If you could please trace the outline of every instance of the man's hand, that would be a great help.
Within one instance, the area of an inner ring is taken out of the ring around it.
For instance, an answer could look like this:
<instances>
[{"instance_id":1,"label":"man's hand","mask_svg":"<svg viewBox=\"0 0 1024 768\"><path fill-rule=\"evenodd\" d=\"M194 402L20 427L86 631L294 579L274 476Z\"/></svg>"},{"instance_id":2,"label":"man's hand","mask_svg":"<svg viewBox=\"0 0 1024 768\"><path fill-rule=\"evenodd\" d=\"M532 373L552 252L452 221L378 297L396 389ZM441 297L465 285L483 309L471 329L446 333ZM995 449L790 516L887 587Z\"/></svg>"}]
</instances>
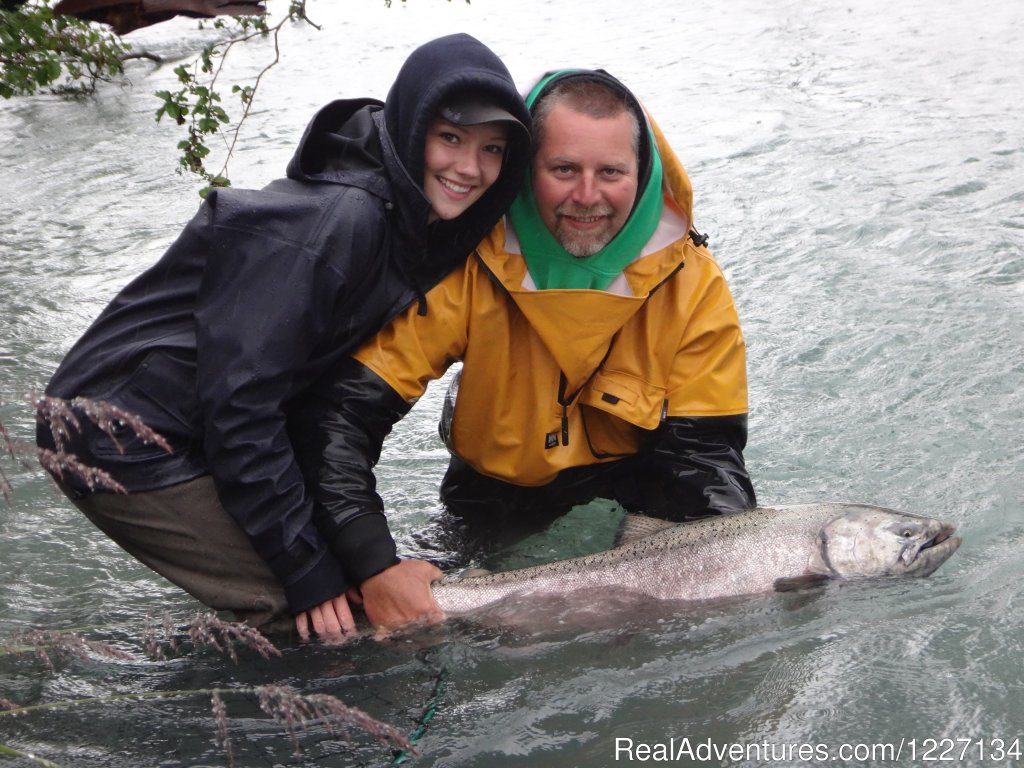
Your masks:
<instances>
[{"instance_id":1,"label":"man's hand","mask_svg":"<svg viewBox=\"0 0 1024 768\"><path fill-rule=\"evenodd\" d=\"M345 595L342 594L295 616L296 628L301 639L305 641L310 639L309 627L312 626L313 631L322 641L331 644L344 642L355 633L355 623Z\"/></svg>"},{"instance_id":2,"label":"man's hand","mask_svg":"<svg viewBox=\"0 0 1024 768\"><path fill-rule=\"evenodd\" d=\"M379 635L412 623L427 624L437 623L444 620L445 616L436 603L430 589L431 583L440 579L443 575L439 568L426 561L406 559L365 580L360 587L364 610L368 619L377 630Z\"/></svg>"}]
</instances>

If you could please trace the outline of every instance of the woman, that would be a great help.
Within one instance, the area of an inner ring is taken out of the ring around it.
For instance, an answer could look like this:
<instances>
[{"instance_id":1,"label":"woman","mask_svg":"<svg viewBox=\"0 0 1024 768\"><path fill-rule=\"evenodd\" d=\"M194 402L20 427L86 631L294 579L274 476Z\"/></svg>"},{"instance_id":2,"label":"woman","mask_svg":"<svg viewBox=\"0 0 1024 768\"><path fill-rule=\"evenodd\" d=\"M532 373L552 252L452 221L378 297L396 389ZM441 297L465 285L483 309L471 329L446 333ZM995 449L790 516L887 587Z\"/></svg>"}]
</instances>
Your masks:
<instances>
[{"instance_id":1,"label":"woman","mask_svg":"<svg viewBox=\"0 0 1024 768\"><path fill-rule=\"evenodd\" d=\"M91 520L128 552L214 609L229 609L259 627L290 613L304 638L309 623L318 634L334 636L351 628L343 570L311 522L312 499L295 462L293 444L304 439L288 416L323 373L413 302L429 313L423 294L462 261L502 215L518 191L529 155L529 115L506 68L486 46L462 33L426 43L410 55L384 103L369 98L332 102L312 119L283 178L258 191L220 190L213 192L161 260L121 291L71 350L46 388L48 396L102 400L139 416L171 444L171 453L141 440L121 421L108 433L87 421L64 448L84 462L107 471L129 491L125 496L92 489L73 477L64 477L62 488ZM43 425L38 436L40 446L55 448L53 431Z\"/></svg>"}]
</instances>

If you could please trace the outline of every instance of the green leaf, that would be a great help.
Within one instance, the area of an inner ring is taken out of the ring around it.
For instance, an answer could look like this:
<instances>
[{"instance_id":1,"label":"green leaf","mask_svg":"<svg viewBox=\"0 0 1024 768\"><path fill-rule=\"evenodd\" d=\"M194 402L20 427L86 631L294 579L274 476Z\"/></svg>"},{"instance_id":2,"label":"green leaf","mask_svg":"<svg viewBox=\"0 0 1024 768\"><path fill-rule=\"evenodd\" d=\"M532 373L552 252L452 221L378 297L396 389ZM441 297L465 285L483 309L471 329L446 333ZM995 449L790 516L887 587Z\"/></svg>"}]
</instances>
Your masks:
<instances>
[{"instance_id":1,"label":"green leaf","mask_svg":"<svg viewBox=\"0 0 1024 768\"><path fill-rule=\"evenodd\" d=\"M40 84L47 84L56 80L60 77L62 70L60 62L56 60L52 60L45 62L42 71L42 79L39 80Z\"/></svg>"}]
</instances>

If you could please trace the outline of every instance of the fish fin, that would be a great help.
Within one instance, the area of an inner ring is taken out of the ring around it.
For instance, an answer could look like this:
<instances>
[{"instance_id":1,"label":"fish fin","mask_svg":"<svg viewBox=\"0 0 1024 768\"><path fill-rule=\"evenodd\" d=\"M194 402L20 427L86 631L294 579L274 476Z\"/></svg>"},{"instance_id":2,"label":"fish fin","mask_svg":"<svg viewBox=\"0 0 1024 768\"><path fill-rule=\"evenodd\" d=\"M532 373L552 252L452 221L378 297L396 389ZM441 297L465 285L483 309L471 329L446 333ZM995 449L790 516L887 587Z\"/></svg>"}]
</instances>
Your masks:
<instances>
[{"instance_id":1,"label":"fish fin","mask_svg":"<svg viewBox=\"0 0 1024 768\"><path fill-rule=\"evenodd\" d=\"M644 515L634 514L626 514L620 524L614 540L614 547L619 547L638 539L654 534L669 527L673 527L678 524L669 521Z\"/></svg>"},{"instance_id":2,"label":"fish fin","mask_svg":"<svg viewBox=\"0 0 1024 768\"><path fill-rule=\"evenodd\" d=\"M800 576L779 578L775 580L774 585L775 591L782 592L790 592L814 588L824 586L831 578L824 574L805 574Z\"/></svg>"},{"instance_id":3,"label":"fish fin","mask_svg":"<svg viewBox=\"0 0 1024 768\"><path fill-rule=\"evenodd\" d=\"M493 572L492 571L484 568L474 568L465 570L460 576L460 580L462 579L478 577L489 575Z\"/></svg>"}]
</instances>

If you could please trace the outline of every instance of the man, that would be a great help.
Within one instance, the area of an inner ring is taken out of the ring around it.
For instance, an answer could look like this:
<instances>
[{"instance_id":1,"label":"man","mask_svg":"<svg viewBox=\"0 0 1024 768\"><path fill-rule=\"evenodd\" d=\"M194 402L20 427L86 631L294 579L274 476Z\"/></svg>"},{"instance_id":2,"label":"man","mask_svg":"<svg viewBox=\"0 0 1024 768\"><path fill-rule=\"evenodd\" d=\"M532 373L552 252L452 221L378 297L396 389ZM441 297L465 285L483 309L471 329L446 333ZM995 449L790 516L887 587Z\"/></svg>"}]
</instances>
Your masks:
<instances>
[{"instance_id":1,"label":"man","mask_svg":"<svg viewBox=\"0 0 1024 768\"><path fill-rule=\"evenodd\" d=\"M428 589L440 570L422 561L398 559L371 473L385 435L432 381L459 359L464 363L440 431L454 456L442 486L442 501L476 538L514 538L538 529L572 506L599 497L616 499L627 509L678 521L755 506L755 494L744 464L747 405L745 347L733 301L722 274L692 224L692 189L683 167L633 95L621 83L603 71L565 71L546 77L527 99L534 119L535 153L530 177L505 222L497 226L464 266L429 292L430 315L407 311L341 366L326 397L330 409L312 417L320 420L318 441L306 446L304 463L318 488L318 526L361 594L367 617L380 628L441 617Z\"/></svg>"}]
</instances>

